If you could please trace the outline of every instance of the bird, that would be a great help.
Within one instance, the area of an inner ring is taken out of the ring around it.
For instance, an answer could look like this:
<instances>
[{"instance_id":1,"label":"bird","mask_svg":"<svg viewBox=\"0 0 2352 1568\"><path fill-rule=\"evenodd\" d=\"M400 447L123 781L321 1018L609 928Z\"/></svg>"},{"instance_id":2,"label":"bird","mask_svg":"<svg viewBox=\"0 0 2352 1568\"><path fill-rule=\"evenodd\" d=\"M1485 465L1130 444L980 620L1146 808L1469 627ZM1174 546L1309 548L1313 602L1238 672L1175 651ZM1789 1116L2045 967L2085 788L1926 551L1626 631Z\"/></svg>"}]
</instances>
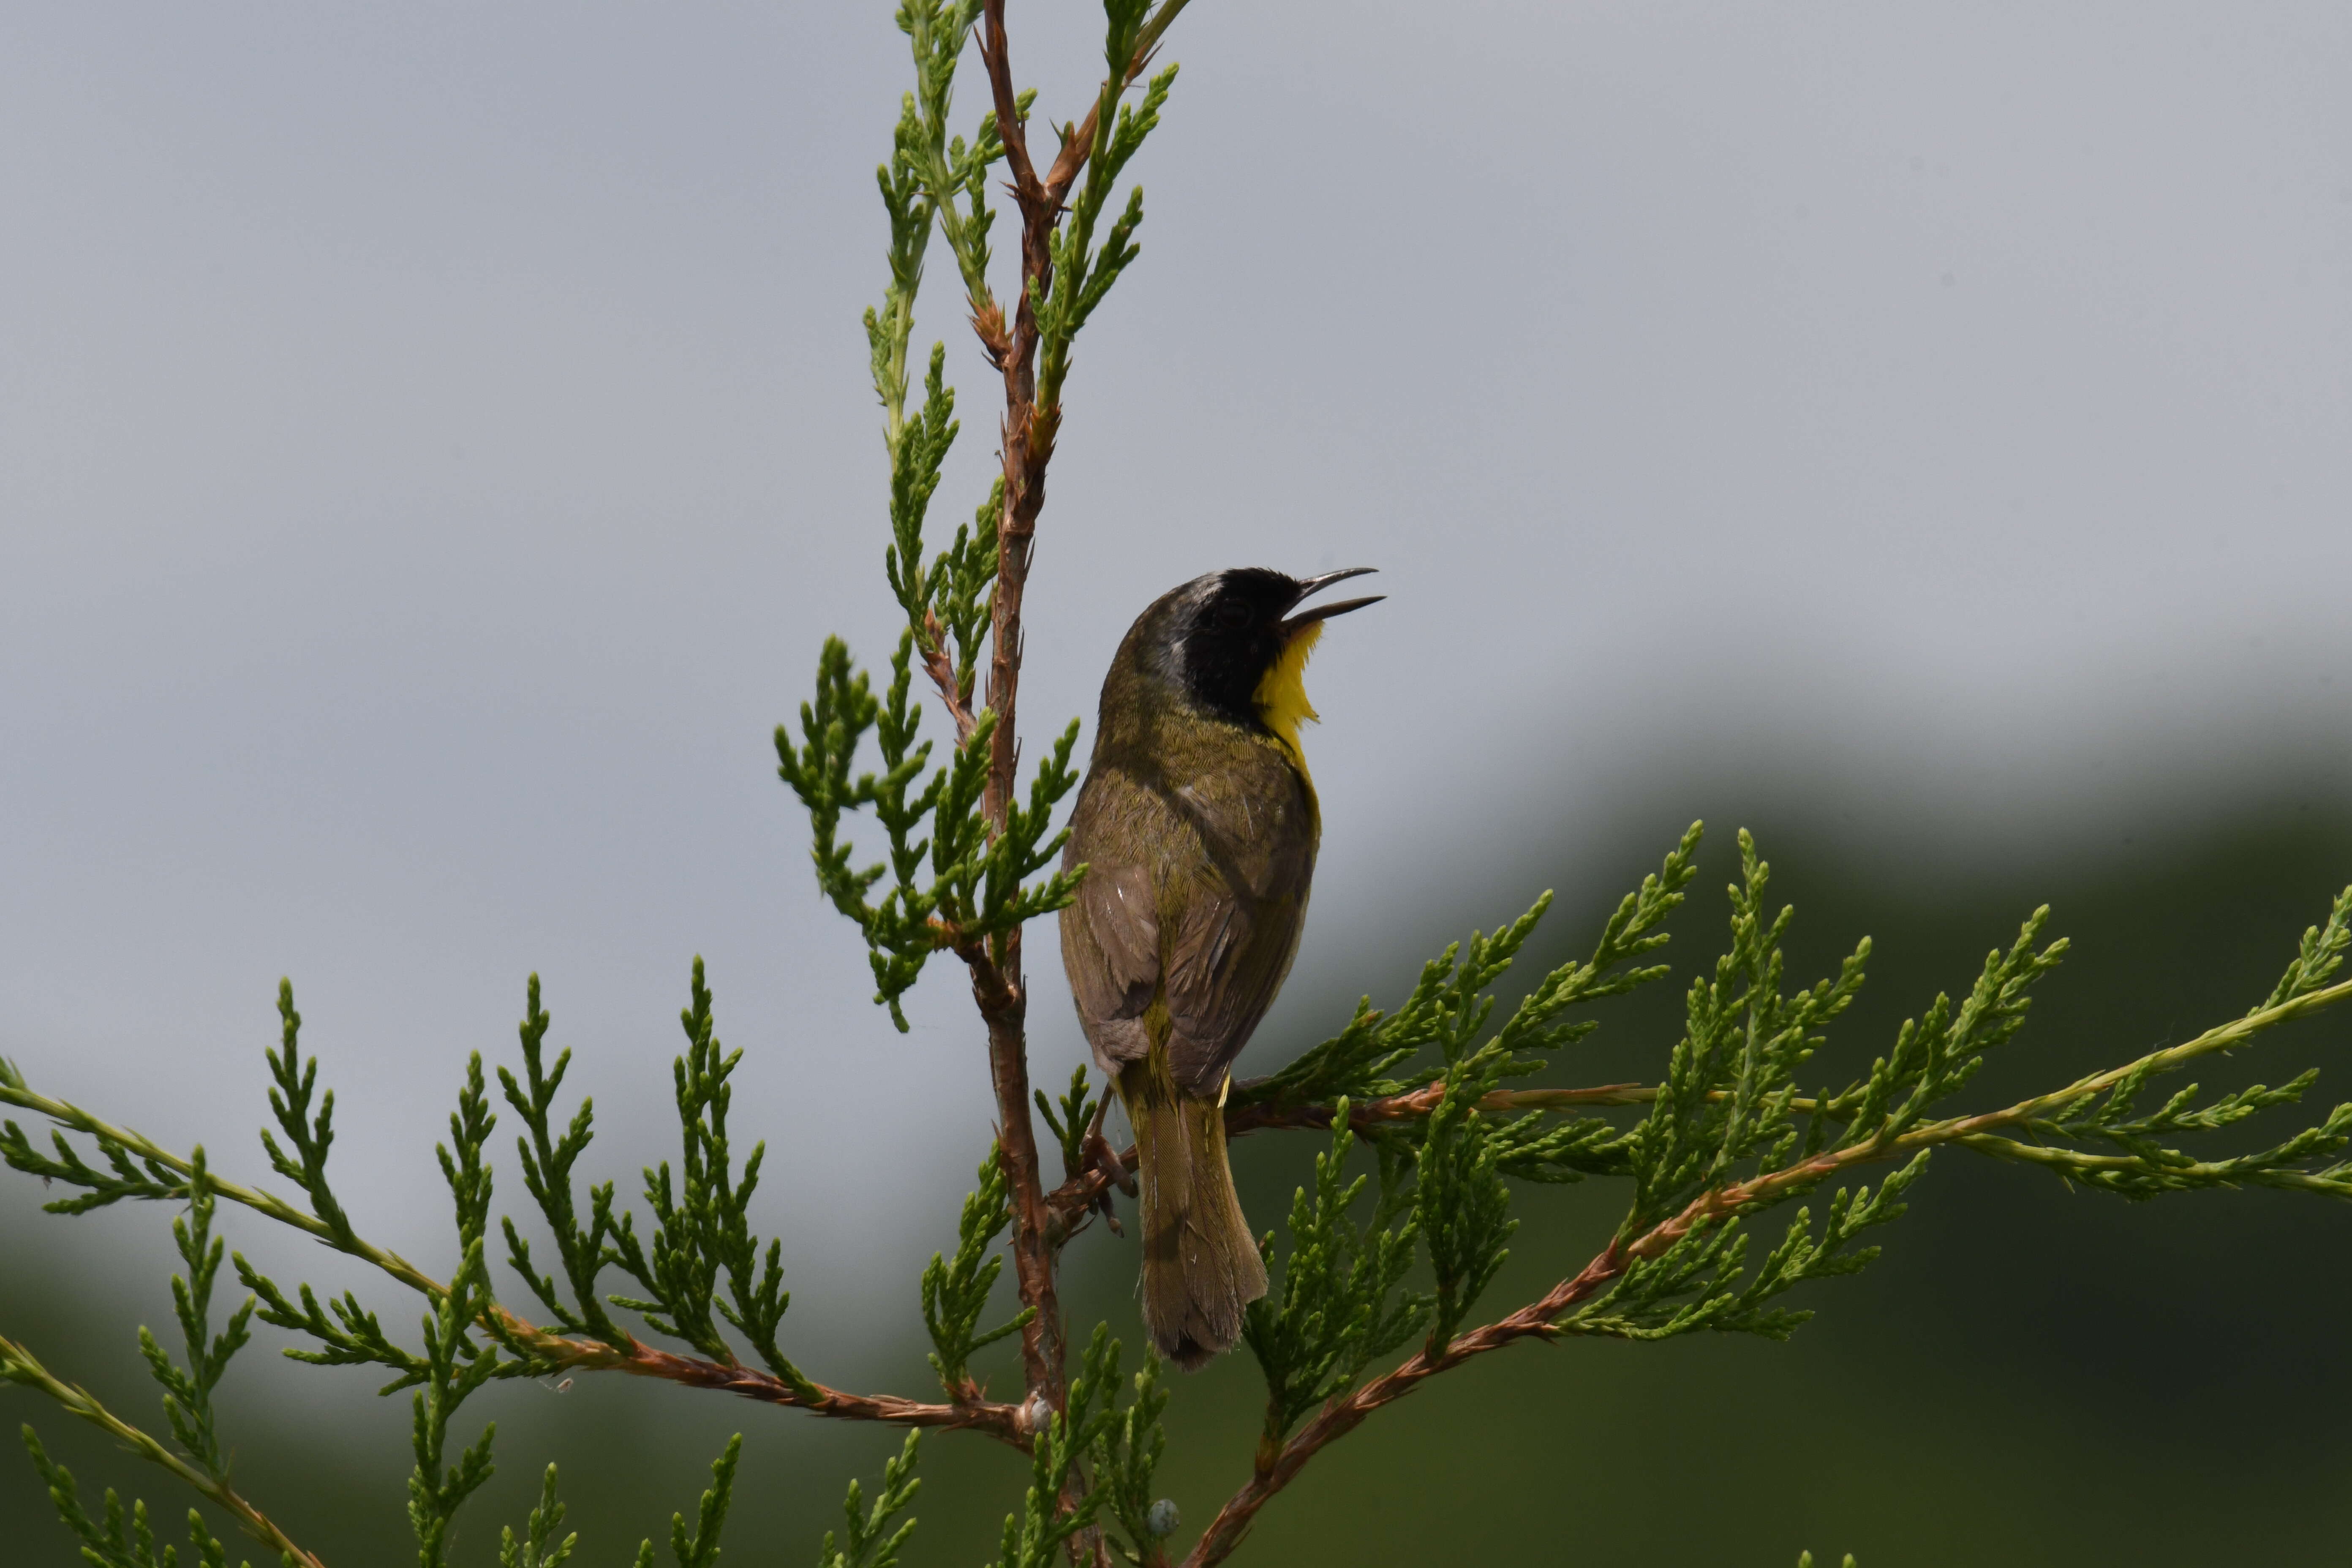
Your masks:
<instances>
[{"instance_id":1,"label":"bird","mask_svg":"<svg viewBox=\"0 0 2352 1568\"><path fill-rule=\"evenodd\" d=\"M1328 619L1380 601L1381 595L1300 608L1319 589L1374 570L1358 567L1303 578L1250 566L1202 574L1156 599L1128 629L1104 680L1089 768L1074 809L1063 868L1086 870L1059 918L1063 959L1084 1034L1133 1124L1140 1188L1141 1305L1146 1329L1162 1357L1194 1371L1239 1341L1246 1306L1267 1291L1266 1272L1231 1179L1223 1113L1234 1064L1286 976L1299 942L1320 836L1319 804L1298 737L1301 723L1318 718L1304 692L1303 669Z\"/></svg>"}]
</instances>

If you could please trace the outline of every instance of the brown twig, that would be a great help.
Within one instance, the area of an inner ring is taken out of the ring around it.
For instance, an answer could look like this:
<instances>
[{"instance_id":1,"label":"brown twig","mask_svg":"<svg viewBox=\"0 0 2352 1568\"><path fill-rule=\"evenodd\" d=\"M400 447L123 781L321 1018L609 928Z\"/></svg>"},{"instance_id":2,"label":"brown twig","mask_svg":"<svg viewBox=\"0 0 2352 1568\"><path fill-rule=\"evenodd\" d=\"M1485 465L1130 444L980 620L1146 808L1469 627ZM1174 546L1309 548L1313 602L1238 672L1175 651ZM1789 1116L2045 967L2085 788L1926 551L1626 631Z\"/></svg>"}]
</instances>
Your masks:
<instances>
[{"instance_id":1,"label":"brown twig","mask_svg":"<svg viewBox=\"0 0 2352 1568\"><path fill-rule=\"evenodd\" d=\"M958 680L955 668L946 650L946 633L934 610L925 607L924 623L919 643L924 670L933 683L957 730L957 749L961 750L970 740L976 726L976 718Z\"/></svg>"},{"instance_id":2,"label":"brown twig","mask_svg":"<svg viewBox=\"0 0 2352 1568\"><path fill-rule=\"evenodd\" d=\"M1023 219L1019 293L1010 342L1000 330L990 351L1004 379L1005 412L1000 435L1005 491L999 519L998 574L992 600L988 704L996 718L982 807L992 838L1003 832L1018 775L1017 699L1022 651L1022 604L1048 450L1031 450L1035 327L1031 286L1050 287L1050 237L1059 205L1037 179L1018 113L1004 26L1004 0L986 0L980 38L1012 190ZM986 1026L992 1082L997 1103L998 1141L1013 1221L1013 1254L1021 1300L1034 1312L1022 1335L1026 1385L1059 1409L1064 1402L1063 1336L1036 1146L1030 1113L1021 932L1017 928L987 943L961 950L971 969L973 997Z\"/></svg>"},{"instance_id":3,"label":"brown twig","mask_svg":"<svg viewBox=\"0 0 2352 1568\"><path fill-rule=\"evenodd\" d=\"M54 1376L25 1346L0 1336L0 1377L47 1394L69 1413L100 1428L136 1454L176 1476L233 1516L247 1534L301 1568L324 1568L321 1560L292 1541L282 1529L219 1477L211 1474L171 1452L151 1436L113 1414L85 1390Z\"/></svg>"},{"instance_id":4,"label":"brown twig","mask_svg":"<svg viewBox=\"0 0 2352 1568\"><path fill-rule=\"evenodd\" d=\"M1060 192L1049 192L1036 176L1019 115L1004 28L1005 0L986 0L980 42L981 54L989 76L1012 193L1022 216L1019 281L1013 329L1000 357L1006 406L1000 432L1004 489L999 521L998 575L992 603L988 705L997 717L982 810L995 831L1001 830L1016 783L1018 755L1017 710L1023 603L1036 517L1043 506L1045 473L1051 456L1051 436L1035 441L1034 362L1038 331L1033 302L1052 287L1051 238L1060 214ZM1018 993L1017 931L1012 934L1007 979Z\"/></svg>"},{"instance_id":5,"label":"brown twig","mask_svg":"<svg viewBox=\"0 0 2352 1568\"><path fill-rule=\"evenodd\" d=\"M1017 1405L976 1399L947 1404L918 1402L893 1395L859 1395L809 1383L817 1398L806 1399L792 1384L761 1371L666 1352L633 1340L626 1349L545 1332L499 1308L495 1331L561 1370L607 1370L730 1394L754 1401L801 1409L819 1416L921 1427L961 1428L981 1431L1025 1450L1029 1440L1020 1428Z\"/></svg>"},{"instance_id":6,"label":"brown twig","mask_svg":"<svg viewBox=\"0 0 2352 1568\"><path fill-rule=\"evenodd\" d=\"M1025 997L1019 980L1018 929L993 941L994 955L976 945L960 950L971 969L973 995L987 1029L990 1070L997 1104L997 1140L1013 1220L1012 1248L1019 1295L1033 1314L1022 1331L1025 1387L1060 1409L1064 1400L1064 1336L1054 1275L1054 1258L1031 1110L1031 1093L1025 1050Z\"/></svg>"}]
</instances>

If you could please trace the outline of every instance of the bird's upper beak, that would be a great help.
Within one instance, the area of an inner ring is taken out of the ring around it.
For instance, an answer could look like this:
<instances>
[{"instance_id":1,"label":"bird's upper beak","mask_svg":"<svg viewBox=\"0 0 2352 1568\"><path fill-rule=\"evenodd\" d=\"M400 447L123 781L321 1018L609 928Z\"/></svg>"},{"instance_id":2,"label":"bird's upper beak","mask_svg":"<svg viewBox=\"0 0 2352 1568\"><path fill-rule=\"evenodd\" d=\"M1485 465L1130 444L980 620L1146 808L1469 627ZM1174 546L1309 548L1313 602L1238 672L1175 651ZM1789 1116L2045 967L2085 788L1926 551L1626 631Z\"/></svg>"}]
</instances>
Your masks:
<instances>
[{"instance_id":1,"label":"bird's upper beak","mask_svg":"<svg viewBox=\"0 0 2352 1568\"><path fill-rule=\"evenodd\" d=\"M1381 601L1386 595L1370 595L1315 606L1288 616L1280 625L1286 638L1295 634L1305 626L1352 611ZM1378 569L1364 567L1345 569L1324 574L1302 581L1296 605L1331 584L1371 573Z\"/></svg>"}]
</instances>

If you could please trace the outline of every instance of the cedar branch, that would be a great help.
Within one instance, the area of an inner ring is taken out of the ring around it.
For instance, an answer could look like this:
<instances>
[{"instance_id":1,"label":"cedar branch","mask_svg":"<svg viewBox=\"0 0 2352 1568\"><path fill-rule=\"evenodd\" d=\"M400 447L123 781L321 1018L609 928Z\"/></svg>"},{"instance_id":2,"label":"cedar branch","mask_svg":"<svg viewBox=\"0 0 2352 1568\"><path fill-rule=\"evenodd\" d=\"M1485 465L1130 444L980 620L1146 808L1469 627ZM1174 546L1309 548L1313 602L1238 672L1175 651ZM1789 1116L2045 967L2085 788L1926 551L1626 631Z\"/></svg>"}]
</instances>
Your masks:
<instances>
[{"instance_id":1,"label":"cedar branch","mask_svg":"<svg viewBox=\"0 0 2352 1568\"><path fill-rule=\"evenodd\" d=\"M69 1413L100 1428L133 1452L177 1477L236 1519L243 1531L299 1568L325 1568L320 1559L291 1540L283 1530L223 1479L205 1472L168 1450L152 1436L115 1415L84 1389L56 1377L23 1345L0 1335L0 1377L46 1394Z\"/></svg>"},{"instance_id":2,"label":"cedar branch","mask_svg":"<svg viewBox=\"0 0 2352 1568\"><path fill-rule=\"evenodd\" d=\"M1126 69L1108 79L1082 122L1068 133L1048 173L1039 176L1019 112L1005 25L1005 0L985 0L977 42L989 80L1011 191L1022 218L1019 286L1010 331L995 300L974 300L973 321L984 350L1003 378L1005 405L1000 431L1004 496L998 520L998 573L992 601L987 705L996 717L982 808L992 839L1003 833L1018 779L1017 706L1024 647L1024 595L1061 409L1036 405L1037 323L1034 306L1053 287L1052 243L1069 190L1097 147L1103 112L1139 76L1185 0L1167 0L1145 23ZM961 952L971 970L974 1000L986 1026L1000 1147L1013 1219L1013 1250L1021 1299L1034 1313L1022 1333L1027 1386L1060 1409L1066 1398L1064 1333L1055 1284L1054 1214L1045 1198L1030 1110L1022 932L1017 929Z\"/></svg>"},{"instance_id":3,"label":"cedar branch","mask_svg":"<svg viewBox=\"0 0 2352 1568\"><path fill-rule=\"evenodd\" d=\"M629 1338L621 1345L566 1337L545 1330L493 1302L478 1321L493 1338L547 1364L548 1371L613 1371L738 1394L760 1402L794 1407L820 1416L917 1426L964 1427L983 1431L1024 1449L1028 1440L1017 1424L1017 1405L976 1400L953 1404L926 1404L892 1395L861 1395L811 1383L817 1398L807 1399L782 1380L751 1368L668 1352ZM218 1196L310 1236L331 1248L369 1264L436 1302L448 1297L448 1288L405 1259L355 1235L341 1237L324 1222L275 1194L206 1172L206 1187ZM194 1163L132 1130L110 1124L79 1107L13 1083L0 1082L0 1101L35 1112L67 1129L121 1145L132 1155L189 1178Z\"/></svg>"},{"instance_id":4,"label":"cedar branch","mask_svg":"<svg viewBox=\"0 0 2352 1568\"><path fill-rule=\"evenodd\" d=\"M2201 1056L2240 1046L2264 1029L2352 998L2350 980L2231 1020L2183 1043L1994 1111L1926 1123L1898 1136L1872 1138L1700 1194L1677 1213L1632 1239L1615 1238L1578 1272L1508 1316L1460 1335L1433 1354L1427 1345L1389 1373L1331 1401L1277 1452L1262 1457L1256 1475L1231 1497L1184 1561L1183 1568L1208 1568L1229 1556L1246 1534L1256 1514L1318 1451L1432 1376L1521 1339L1559 1335L1558 1317L1602 1290L1638 1259L1658 1258L1692 1231L1759 1207L1794 1189L1808 1188L1853 1167L1900 1159L1937 1146L1955 1142L2004 1158L2032 1159L2048 1152L1999 1135L2115 1087L2137 1071L2169 1072ZM2352 1195L2352 1184L2307 1177L2266 1184L2300 1186L2337 1195ZM1613 1086L1598 1093L1620 1093L1631 1086ZM1429 1090L1394 1099L1418 1100Z\"/></svg>"}]
</instances>

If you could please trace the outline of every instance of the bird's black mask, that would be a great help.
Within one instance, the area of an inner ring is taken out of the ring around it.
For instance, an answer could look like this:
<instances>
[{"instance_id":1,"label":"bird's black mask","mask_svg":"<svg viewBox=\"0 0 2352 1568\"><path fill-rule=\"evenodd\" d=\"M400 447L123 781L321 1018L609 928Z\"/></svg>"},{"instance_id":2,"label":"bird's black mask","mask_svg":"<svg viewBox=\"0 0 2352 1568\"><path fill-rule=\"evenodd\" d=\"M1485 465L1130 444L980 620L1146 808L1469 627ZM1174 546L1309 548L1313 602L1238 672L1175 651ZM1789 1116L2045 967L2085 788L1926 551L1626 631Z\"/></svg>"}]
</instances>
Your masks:
<instances>
[{"instance_id":1,"label":"bird's black mask","mask_svg":"<svg viewBox=\"0 0 2352 1568\"><path fill-rule=\"evenodd\" d=\"M1377 602L1370 597L1315 607L1294 616L1290 614L1306 597L1328 584L1368 572L1368 568L1347 569L1303 580L1267 568L1232 568L1196 578L1165 597L1152 650L1160 673L1176 680L1202 708L1241 724L1256 724L1255 694L1262 680L1300 626Z\"/></svg>"}]
</instances>

